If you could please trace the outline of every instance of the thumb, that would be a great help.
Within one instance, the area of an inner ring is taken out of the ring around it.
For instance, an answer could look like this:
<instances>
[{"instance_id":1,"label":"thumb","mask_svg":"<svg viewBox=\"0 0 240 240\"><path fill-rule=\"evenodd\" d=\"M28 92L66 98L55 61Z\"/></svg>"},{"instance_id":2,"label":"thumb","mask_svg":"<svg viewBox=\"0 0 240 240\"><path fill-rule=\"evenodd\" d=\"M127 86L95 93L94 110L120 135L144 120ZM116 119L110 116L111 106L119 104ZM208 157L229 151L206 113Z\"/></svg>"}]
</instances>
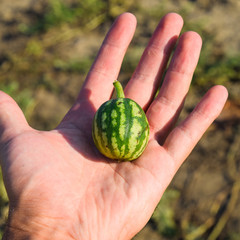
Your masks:
<instances>
[{"instance_id":1,"label":"thumb","mask_svg":"<svg viewBox=\"0 0 240 240\"><path fill-rule=\"evenodd\" d=\"M1 145L7 142L11 139L25 131L30 128L27 122L23 113L16 102L8 95L0 90L0 145Z\"/></svg>"}]
</instances>

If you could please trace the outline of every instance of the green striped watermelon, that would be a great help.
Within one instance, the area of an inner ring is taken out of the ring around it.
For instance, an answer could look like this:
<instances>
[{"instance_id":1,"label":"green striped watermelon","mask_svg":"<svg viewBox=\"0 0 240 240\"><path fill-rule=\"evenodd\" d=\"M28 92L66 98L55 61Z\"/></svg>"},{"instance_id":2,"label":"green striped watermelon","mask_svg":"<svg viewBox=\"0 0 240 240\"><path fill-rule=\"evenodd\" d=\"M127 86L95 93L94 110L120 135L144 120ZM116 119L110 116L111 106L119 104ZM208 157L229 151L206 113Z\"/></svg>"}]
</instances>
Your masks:
<instances>
[{"instance_id":1,"label":"green striped watermelon","mask_svg":"<svg viewBox=\"0 0 240 240\"><path fill-rule=\"evenodd\" d=\"M142 154L144 150L147 145L149 136L149 126L148 121L144 112L142 108L134 101L125 97L123 91L121 84L115 80L114 85L117 92L117 99L112 99L102 104L94 116L92 132L93 139L96 146L101 153L107 157L119 161L129 161L133 160L137 158Z\"/></svg>"}]
</instances>

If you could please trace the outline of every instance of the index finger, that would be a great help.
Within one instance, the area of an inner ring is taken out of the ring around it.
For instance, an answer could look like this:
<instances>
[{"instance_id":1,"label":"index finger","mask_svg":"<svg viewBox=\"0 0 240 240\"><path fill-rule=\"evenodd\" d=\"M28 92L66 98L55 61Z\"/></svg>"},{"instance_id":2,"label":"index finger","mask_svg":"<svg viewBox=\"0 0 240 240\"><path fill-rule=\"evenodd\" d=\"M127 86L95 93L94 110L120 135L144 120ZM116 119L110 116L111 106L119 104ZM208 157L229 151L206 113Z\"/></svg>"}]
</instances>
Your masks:
<instances>
[{"instance_id":1,"label":"index finger","mask_svg":"<svg viewBox=\"0 0 240 240\"><path fill-rule=\"evenodd\" d=\"M129 13L124 13L117 18L108 33L103 42L95 61L92 66L83 85L82 89L79 95L78 100L85 97L86 91L91 93L88 100L90 100L96 109L104 102L109 99L112 93L113 89L113 81L117 79L125 53L129 44L132 39L136 26L136 20L135 16Z\"/></svg>"}]
</instances>

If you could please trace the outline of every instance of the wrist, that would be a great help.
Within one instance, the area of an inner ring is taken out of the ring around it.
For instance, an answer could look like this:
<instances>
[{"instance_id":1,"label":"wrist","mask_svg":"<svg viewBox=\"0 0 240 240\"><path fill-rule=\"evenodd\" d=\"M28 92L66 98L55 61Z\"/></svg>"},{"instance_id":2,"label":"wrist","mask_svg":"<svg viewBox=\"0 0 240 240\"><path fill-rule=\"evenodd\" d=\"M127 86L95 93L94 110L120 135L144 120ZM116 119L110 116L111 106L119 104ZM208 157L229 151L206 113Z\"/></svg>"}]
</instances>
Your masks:
<instances>
[{"instance_id":1,"label":"wrist","mask_svg":"<svg viewBox=\"0 0 240 240\"><path fill-rule=\"evenodd\" d=\"M19 209L11 208L9 211L9 215L4 234L3 236L3 240L49 240L71 240L75 239L67 227L65 223L65 219L58 219L52 218L52 219L32 214L29 216L28 211Z\"/></svg>"}]
</instances>

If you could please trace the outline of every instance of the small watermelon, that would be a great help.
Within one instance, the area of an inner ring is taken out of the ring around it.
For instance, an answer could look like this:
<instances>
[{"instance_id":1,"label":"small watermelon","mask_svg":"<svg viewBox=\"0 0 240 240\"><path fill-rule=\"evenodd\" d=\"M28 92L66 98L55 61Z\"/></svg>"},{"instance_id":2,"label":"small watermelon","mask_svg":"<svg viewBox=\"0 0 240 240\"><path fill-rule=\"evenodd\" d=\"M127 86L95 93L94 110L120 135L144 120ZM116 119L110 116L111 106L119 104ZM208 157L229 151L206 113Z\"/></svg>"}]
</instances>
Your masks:
<instances>
[{"instance_id":1,"label":"small watermelon","mask_svg":"<svg viewBox=\"0 0 240 240\"><path fill-rule=\"evenodd\" d=\"M94 116L92 132L93 139L96 146L101 153L107 157L119 161L131 161L139 157L143 152L147 145L149 137L149 126L147 118L142 108L134 101L128 98L125 98L124 94L123 89L119 81L115 81L113 83L117 93L117 99L112 99L102 104Z\"/></svg>"}]
</instances>

